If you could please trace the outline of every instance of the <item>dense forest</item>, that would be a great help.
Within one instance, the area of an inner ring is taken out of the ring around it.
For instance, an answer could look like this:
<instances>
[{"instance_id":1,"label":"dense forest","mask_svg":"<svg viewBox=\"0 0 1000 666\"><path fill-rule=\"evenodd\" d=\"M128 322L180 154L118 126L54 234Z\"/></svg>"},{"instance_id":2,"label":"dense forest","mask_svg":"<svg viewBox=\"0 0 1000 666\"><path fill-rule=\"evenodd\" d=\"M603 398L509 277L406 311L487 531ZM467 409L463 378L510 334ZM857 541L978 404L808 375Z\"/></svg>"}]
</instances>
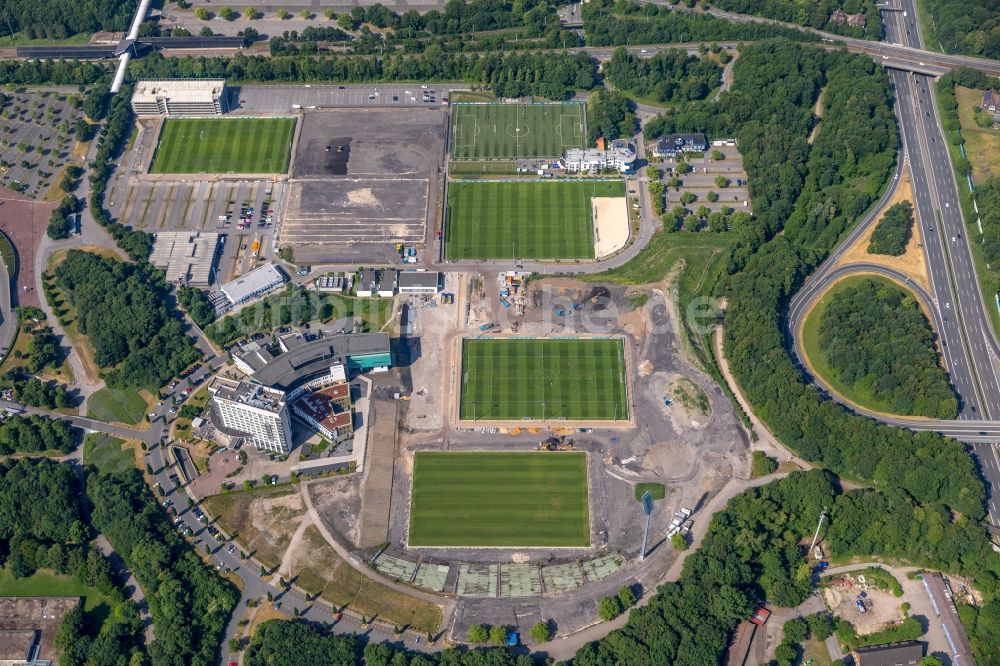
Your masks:
<instances>
[{"instance_id":1,"label":"dense forest","mask_svg":"<svg viewBox=\"0 0 1000 666\"><path fill-rule=\"evenodd\" d=\"M870 240L867 250L869 253L896 256L902 255L905 251L911 236L913 223L913 212L912 205L907 201L903 201L887 209L873 231Z\"/></svg>"},{"instance_id":2,"label":"dense forest","mask_svg":"<svg viewBox=\"0 0 1000 666\"><path fill-rule=\"evenodd\" d=\"M373 82L394 81L461 81L489 87L500 97L516 97L529 94L554 99L565 99L573 90L589 90L598 85L597 63L585 53L576 54L544 52L526 53L451 54L429 49L420 55L395 54L380 58L365 56L282 57L278 58L238 55L232 58L201 57L167 58L154 54L131 62L129 71L132 78L156 78L221 77L233 82L308 81Z\"/></svg>"},{"instance_id":3,"label":"dense forest","mask_svg":"<svg viewBox=\"0 0 1000 666\"><path fill-rule=\"evenodd\" d=\"M920 305L912 295L886 280L862 278L828 295L819 324L819 341L827 363L834 371L836 381L851 388L856 394L870 399L872 407L889 413L951 420L957 416L958 403L944 370L940 364L935 335Z\"/></svg>"},{"instance_id":4,"label":"dense forest","mask_svg":"<svg viewBox=\"0 0 1000 666\"><path fill-rule=\"evenodd\" d=\"M156 390L200 357L183 330L181 320L165 306L165 284L152 280L142 267L78 250L71 250L55 270L56 283L76 310L77 322L80 332L87 335L94 350L94 361L105 370L109 385L117 387L143 387Z\"/></svg>"},{"instance_id":5,"label":"dense forest","mask_svg":"<svg viewBox=\"0 0 1000 666\"><path fill-rule=\"evenodd\" d=\"M713 0L712 5L720 9L733 12L756 15L848 36L876 40L881 39L883 23L875 0L816 0L806 3L796 0ZM865 27L853 27L843 20L839 22L831 19L838 8L846 14L865 14Z\"/></svg>"},{"instance_id":6,"label":"dense forest","mask_svg":"<svg viewBox=\"0 0 1000 666\"><path fill-rule=\"evenodd\" d=\"M721 83L722 67L709 58L700 58L680 49L662 50L649 59L628 53L625 48L618 48L602 68L605 77L617 88L641 97L651 98L658 102L680 102L703 99Z\"/></svg>"},{"instance_id":7,"label":"dense forest","mask_svg":"<svg viewBox=\"0 0 1000 666\"><path fill-rule=\"evenodd\" d=\"M639 128L639 123L634 112L635 104L620 92L601 88L594 92L587 101L587 124L589 145L593 145L598 136L608 139L629 138L635 135Z\"/></svg>"},{"instance_id":8,"label":"dense forest","mask_svg":"<svg viewBox=\"0 0 1000 666\"><path fill-rule=\"evenodd\" d=\"M154 498L137 469L108 475L88 473L86 493L91 503L93 524L109 539L143 589L155 627L155 640L148 646L152 666L209 666L215 664L224 628L238 600L238 592L233 586L215 575L180 537L164 511Z\"/></svg>"},{"instance_id":9,"label":"dense forest","mask_svg":"<svg viewBox=\"0 0 1000 666\"><path fill-rule=\"evenodd\" d=\"M47 569L58 574L76 577L85 585L94 587L115 605L115 611L97 627L92 616L82 612L72 613L65 618L54 641L64 652L60 665L65 666L82 666L86 664L122 665L132 663L144 663L142 651L142 626L137 610L125 597L108 561L88 544L91 536L80 478L71 466L50 461L22 459L16 462L0 462L0 561L15 579L33 575L39 569Z\"/></svg>"},{"instance_id":10,"label":"dense forest","mask_svg":"<svg viewBox=\"0 0 1000 666\"><path fill-rule=\"evenodd\" d=\"M32 415L11 415L0 422L0 455L9 455L13 453L32 453L50 451L58 451L67 455L78 445L78 434L66 421L49 419L44 417Z\"/></svg>"},{"instance_id":11,"label":"dense forest","mask_svg":"<svg viewBox=\"0 0 1000 666\"><path fill-rule=\"evenodd\" d=\"M0 36L20 31L30 38L44 38L61 39L73 34L84 32L107 31L122 31L126 30L139 2L134 0L47 0L41 3L37 0L1 0L0 11L6 20L0 22Z\"/></svg>"},{"instance_id":12,"label":"dense forest","mask_svg":"<svg viewBox=\"0 0 1000 666\"><path fill-rule=\"evenodd\" d=\"M1000 5L994 0L918 0L921 11L926 18L925 31L928 48L941 48L947 53L956 53L993 58L1000 58Z\"/></svg>"},{"instance_id":13,"label":"dense forest","mask_svg":"<svg viewBox=\"0 0 1000 666\"><path fill-rule=\"evenodd\" d=\"M751 41L779 37L801 41L820 41L820 37L797 29L751 22L739 23L717 18L707 14L672 10L668 5L641 4L628 0L594 0L581 6L587 46L629 45L696 42L703 41Z\"/></svg>"},{"instance_id":14,"label":"dense forest","mask_svg":"<svg viewBox=\"0 0 1000 666\"><path fill-rule=\"evenodd\" d=\"M695 131L737 136L749 178L756 223L740 229L728 269L731 276L719 290L729 299L725 317L726 354L736 377L756 412L783 442L805 457L851 478L886 488L903 488L921 502L941 502L976 518L983 515L984 490L968 454L959 443L933 434L914 434L850 414L806 384L785 347L780 315L788 298L811 270L879 195L894 162L896 132L887 77L870 59L843 53L823 53L814 48L786 42L762 42L743 49L735 67L733 89L714 107L694 103L647 126L646 132ZM824 116L824 125L811 148L807 142L816 98L825 85L824 104L839 111ZM915 461L918 453L933 460Z\"/></svg>"},{"instance_id":15,"label":"dense forest","mask_svg":"<svg viewBox=\"0 0 1000 666\"><path fill-rule=\"evenodd\" d=\"M103 62L71 60L64 61L46 60L0 60L0 81L9 84L21 85L30 84L77 85L88 85L98 80L110 71L110 66Z\"/></svg>"}]
</instances>

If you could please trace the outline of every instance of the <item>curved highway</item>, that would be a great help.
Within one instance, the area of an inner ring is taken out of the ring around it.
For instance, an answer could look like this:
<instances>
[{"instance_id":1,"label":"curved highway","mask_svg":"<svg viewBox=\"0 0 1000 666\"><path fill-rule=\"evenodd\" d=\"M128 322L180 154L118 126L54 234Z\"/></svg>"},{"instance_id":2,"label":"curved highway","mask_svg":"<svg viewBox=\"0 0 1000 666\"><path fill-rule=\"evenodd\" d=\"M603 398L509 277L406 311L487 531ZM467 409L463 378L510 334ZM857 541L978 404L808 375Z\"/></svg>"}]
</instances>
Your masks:
<instances>
[{"instance_id":1,"label":"curved highway","mask_svg":"<svg viewBox=\"0 0 1000 666\"><path fill-rule=\"evenodd\" d=\"M929 293L895 270L866 264L834 268L849 246L868 229L888 203L887 194L792 298L786 318L787 333L794 341L792 347L805 374L829 396L853 411L894 426L940 433L970 444L992 493L987 506L993 526L1000 527L1000 505L993 490L1000 488L1000 459L997 449L1000 437L1000 405L1000 377L997 370L1000 346L992 330L987 307L977 280L968 236L959 203L957 184L941 127L930 77L918 73L889 70L889 75L897 96L895 108L900 129L903 153L890 191L895 189L903 163L911 167L916 216L920 228L931 287ZM809 375L797 332L809 307L834 281L849 273L877 273L902 282L923 301L935 322L949 378L960 398L960 418L952 421L883 416L848 403L834 394L820 379ZM887 38L905 44L920 45L913 0L900 0L908 15L891 11L885 21Z\"/></svg>"}]
</instances>

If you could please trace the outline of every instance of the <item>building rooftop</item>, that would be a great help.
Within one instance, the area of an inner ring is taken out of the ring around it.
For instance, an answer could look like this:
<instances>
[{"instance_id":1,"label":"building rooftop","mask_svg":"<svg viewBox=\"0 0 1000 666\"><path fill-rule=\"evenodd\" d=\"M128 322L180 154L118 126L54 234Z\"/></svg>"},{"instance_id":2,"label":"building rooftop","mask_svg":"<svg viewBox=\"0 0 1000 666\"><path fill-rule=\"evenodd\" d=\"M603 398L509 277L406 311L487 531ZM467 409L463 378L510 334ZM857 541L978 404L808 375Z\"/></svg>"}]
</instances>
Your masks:
<instances>
[{"instance_id":1,"label":"building rooftop","mask_svg":"<svg viewBox=\"0 0 1000 666\"><path fill-rule=\"evenodd\" d=\"M326 337L311 341L277 356L263 368L255 372L253 377L256 382L283 390L287 390L302 380L328 370L333 365L345 365L347 357L377 354L386 354L391 352L388 333L379 333L349 334Z\"/></svg>"},{"instance_id":2,"label":"building rooftop","mask_svg":"<svg viewBox=\"0 0 1000 666\"><path fill-rule=\"evenodd\" d=\"M345 383L331 386L318 391L306 394L295 403L294 407L329 430L351 425L352 416L349 410L344 410L337 404L337 400L341 400L349 396L349 386Z\"/></svg>"},{"instance_id":3,"label":"building rooftop","mask_svg":"<svg viewBox=\"0 0 1000 666\"><path fill-rule=\"evenodd\" d=\"M217 399L226 400L236 402L269 412L278 413L284 406L285 392L243 380L238 382L221 378L216 378L209 387Z\"/></svg>"},{"instance_id":4,"label":"building rooftop","mask_svg":"<svg viewBox=\"0 0 1000 666\"><path fill-rule=\"evenodd\" d=\"M35 643L37 634L36 630L30 629L16 629L12 630L0 630L0 661L10 661L27 660L32 648Z\"/></svg>"},{"instance_id":5,"label":"building rooftop","mask_svg":"<svg viewBox=\"0 0 1000 666\"><path fill-rule=\"evenodd\" d=\"M859 648L855 650L858 657L858 666L915 666L919 664L923 656L922 644L917 641L906 641L902 642Z\"/></svg>"},{"instance_id":6,"label":"building rooftop","mask_svg":"<svg viewBox=\"0 0 1000 666\"><path fill-rule=\"evenodd\" d=\"M209 232L165 231L155 233L153 247L149 260L156 267L165 269L166 278L169 282L207 286L212 282L213 272L218 244L219 234Z\"/></svg>"},{"instance_id":7,"label":"building rooftop","mask_svg":"<svg viewBox=\"0 0 1000 666\"><path fill-rule=\"evenodd\" d=\"M285 282L285 276L272 264L268 263L220 287L221 291L235 304L243 301L255 294L265 290L270 286Z\"/></svg>"},{"instance_id":8,"label":"building rooftop","mask_svg":"<svg viewBox=\"0 0 1000 666\"><path fill-rule=\"evenodd\" d=\"M437 288L440 282L440 273L436 271L400 271L398 278L398 286L400 290L419 287L424 288Z\"/></svg>"},{"instance_id":9,"label":"building rooftop","mask_svg":"<svg viewBox=\"0 0 1000 666\"><path fill-rule=\"evenodd\" d=\"M225 84L224 79L157 79L155 80L139 80L136 85L132 100L136 103L156 103L157 97L166 97L175 102L211 103L222 94Z\"/></svg>"}]
</instances>

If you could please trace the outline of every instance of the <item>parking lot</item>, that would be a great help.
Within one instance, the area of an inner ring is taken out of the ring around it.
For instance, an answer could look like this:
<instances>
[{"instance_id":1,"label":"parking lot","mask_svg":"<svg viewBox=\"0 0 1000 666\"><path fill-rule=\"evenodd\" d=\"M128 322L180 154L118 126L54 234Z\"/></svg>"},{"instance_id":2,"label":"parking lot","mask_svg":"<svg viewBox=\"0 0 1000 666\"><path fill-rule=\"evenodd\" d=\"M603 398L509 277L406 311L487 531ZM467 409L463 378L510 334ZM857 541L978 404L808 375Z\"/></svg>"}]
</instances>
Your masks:
<instances>
[{"instance_id":1,"label":"parking lot","mask_svg":"<svg viewBox=\"0 0 1000 666\"><path fill-rule=\"evenodd\" d=\"M248 115L288 113L298 109L309 110L350 107L396 108L403 107L437 109L445 105L444 101L450 90L440 84L422 85L418 83L383 85L376 84L352 85L244 86L234 94L235 105L231 113Z\"/></svg>"},{"instance_id":2,"label":"parking lot","mask_svg":"<svg viewBox=\"0 0 1000 666\"><path fill-rule=\"evenodd\" d=\"M692 167L691 171L685 174L676 173L680 160L668 158L651 166L659 170L667 184L675 173L680 181L680 187L667 187L665 192L667 199L667 210L682 205L693 211L704 205L710 212L730 208L737 212L742 211L751 212L750 199L747 182L741 156L736 148L730 147L711 147L704 157L689 157L686 162ZM713 150L718 150L723 153L724 159L717 161L710 160L710 155ZM697 198L691 203L683 204L681 198L687 191ZM718 195L717 201L713 202L708 200L709 191ZM722 188L715 180L720 177L728 182Z\"/></svg>"},{"instance_id":3,"label":"parking lot","mask_svg":"<svg viewBox=\"0 0 1000 666\"><path fill-rule=\"evenodd\" d=\"M303 114L300 134L292 165L287 201L278 232L278 244L291 246L298 261L305 263L366 261L372 263L390 263L399 259L395 243L413 244L425 241L436 214L438 185L441 175L448 114L383 109L361 114L351 111L316 111Z\"/></svg>"},{"instance_id":4,"label":"parking lot","mask_svg":"<svg viewBox=\"0 0 1000 666\"><path fill-rule=\"evenodd\" d=\"M112 208L114 215L123 223L151 233L170 230L210 231L225 234L227 238L218 266L218 280L223 283L235 274L242 274L256 263L246 248L256 238L261 239L262 257L271 250L273 232L284 200L286 184L281 182L246 180L218 181L204 181L194 180L174 181L132 180L123 199L114 201ZM244 204L255 211L251 222L242 229L238 229L240 209ZM271 225L260 226L260 212L273 209ZM221 221L220 216L233 215L227 221ZM266 200L272 201L265 209Z\"/></svg>"},{"instance_id":5,"label":"parking lot","mask_svg":"<svg viewBox=\"0 0 1000 666\"><path fill-rule=\"evenodd\" d=\"M56 179L63 165L71 159L71 150L75 140L73 128L83 112L73 108L70 99L81 95L64 91L3 93L7 100L2 109L2 132L0 136L0 177L4 186L35 198L41 198Z\"/></svg>"}]
</instances>

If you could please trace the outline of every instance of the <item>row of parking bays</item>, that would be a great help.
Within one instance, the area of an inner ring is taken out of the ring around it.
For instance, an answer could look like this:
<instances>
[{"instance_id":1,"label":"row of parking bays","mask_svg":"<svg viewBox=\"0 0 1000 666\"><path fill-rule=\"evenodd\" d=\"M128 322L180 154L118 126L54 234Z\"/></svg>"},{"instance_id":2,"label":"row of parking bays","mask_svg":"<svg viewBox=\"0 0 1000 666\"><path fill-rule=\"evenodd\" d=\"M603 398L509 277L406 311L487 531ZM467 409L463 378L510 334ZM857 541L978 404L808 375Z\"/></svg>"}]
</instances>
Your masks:
<instances>
[{"instance_id":1,"label":"row of parking bays","mask_svg":"<svg viewBox=\"0 0 1000 666\"><path fill-rule=\"evenodd\" d=\"M217 232L223 234L234 232L239 236L222 245L218 268L219 281L226 281L235 273L240 272L241 252L245 245L242 241L254 234L262 234L262 248L270 245L269 236L273 233L285 190L285 183L268 181L175 181L155 182L143 180L132 184L123 200L114 202L113 208L118 219L124 223L149 232L183 230ZM250 222L240 223L240 216L251 218ZM251 208L254 215L242 215Z\"/></svg>"}]
</instances>

